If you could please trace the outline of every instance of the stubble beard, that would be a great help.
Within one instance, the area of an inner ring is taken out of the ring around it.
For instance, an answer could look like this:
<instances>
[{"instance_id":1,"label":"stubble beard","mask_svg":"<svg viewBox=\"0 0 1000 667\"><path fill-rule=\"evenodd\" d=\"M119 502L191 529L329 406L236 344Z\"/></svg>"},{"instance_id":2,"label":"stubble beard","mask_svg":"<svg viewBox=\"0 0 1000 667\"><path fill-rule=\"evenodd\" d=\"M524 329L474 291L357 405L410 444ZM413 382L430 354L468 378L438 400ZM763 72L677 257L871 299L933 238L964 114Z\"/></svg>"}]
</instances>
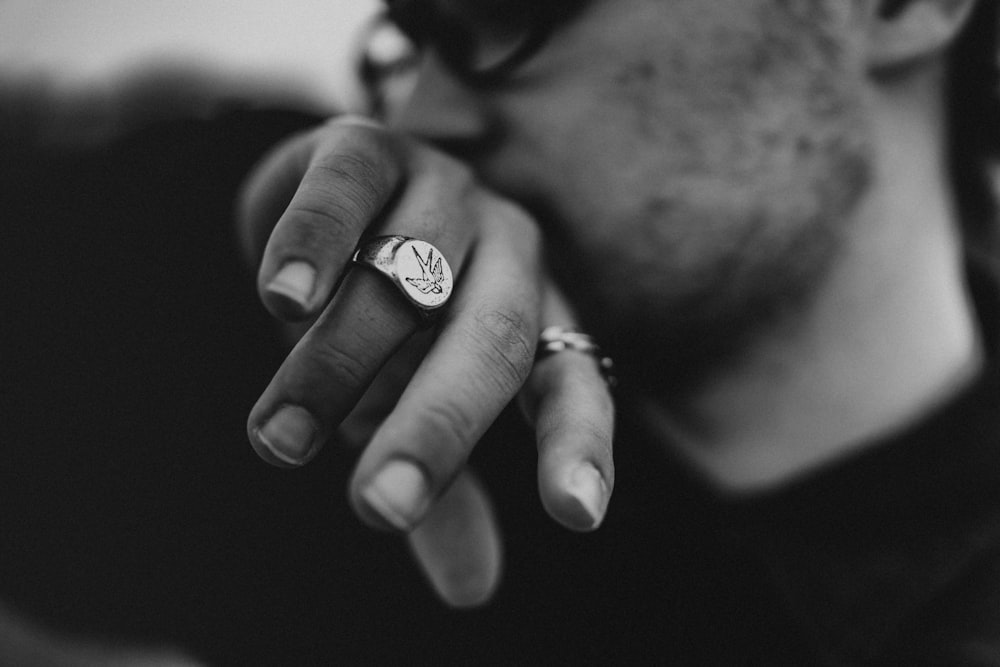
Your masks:
<instances>
[{"instance_id":1,"label":"stubble beard","mask_svg":"<svg viewBox=\"0 0 1000 667\"><path fill-rule=\"evenodd\" d=\"M790 59L756 87L756 97L740 109L729 110L730 123L721 122L718 109L684 130L688 142L694 133L695 142L663 163L660 188L644 188L636 206L611 224L585 226L606 231L607 235L563 240L576 245L553 261L589 329L599 335L616 359L625 384L651 393L683 397L735 364L760 339L791 327L811 305L845 245L857 206L871 184L872 159L858 71L846 66L827 34L812 46L815 57L798 62ZM719 150L718 132L731 136ZM744 73L746 77L762 76L757 71Z\"/></svg>"},{"instance_id":2,"label":"stubble beard","mask_svg":"<svg viewBox=\"0 0 1000 667\"><path fill-rule=\"evenodd\" d=\"M862 154L829 156L836 165L825 179L816 182L812 195L815 214L804 218L778 218L774 206L761 202L740 212L716 211L710 222L704 219L705 212L670 204L659 198L647 201L646 209L662 228L680 224L671 218L684 217L684 227L719 230L729 227L728 236L706 233L694 244L671 245L654 233L646 236L642 251L630 257L617 256L611 251L585 259L586 264L603 263L601 269L570 269L577 277L587 271L596 276L594 281L574 281L575 302L587 304L581 316L608 346L627 382L657 394L687 395L732 366L763 338L787 334L814 302L843 249L853 213L868 182L869 162ZM654 226L651 218L644 226Z\"/></svg>"}]
</instances>

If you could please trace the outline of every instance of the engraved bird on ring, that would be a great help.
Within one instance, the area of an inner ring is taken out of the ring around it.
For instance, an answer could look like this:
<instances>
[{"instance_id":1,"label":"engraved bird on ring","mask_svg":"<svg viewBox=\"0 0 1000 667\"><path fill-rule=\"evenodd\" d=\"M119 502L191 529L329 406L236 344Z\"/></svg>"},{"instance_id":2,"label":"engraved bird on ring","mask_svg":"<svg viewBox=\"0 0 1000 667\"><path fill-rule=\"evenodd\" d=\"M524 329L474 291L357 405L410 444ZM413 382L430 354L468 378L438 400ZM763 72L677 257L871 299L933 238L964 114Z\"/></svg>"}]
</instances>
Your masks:
<instances>
[{"instance_id":1,"label":"engraved bird on ring","mask_svg":"<svg viewBox=\"0 0 1000 667\"><path fill-rule=\"evenodd\" d=\"M429 249L426 262L421 256L416 248L411 247L421 268L422 277L418 278L406 278L406 281L415 287L423 294L442 294L444 290L444 277L441 256L434 262L433 249Z\"/></svg>"}]
</instances>

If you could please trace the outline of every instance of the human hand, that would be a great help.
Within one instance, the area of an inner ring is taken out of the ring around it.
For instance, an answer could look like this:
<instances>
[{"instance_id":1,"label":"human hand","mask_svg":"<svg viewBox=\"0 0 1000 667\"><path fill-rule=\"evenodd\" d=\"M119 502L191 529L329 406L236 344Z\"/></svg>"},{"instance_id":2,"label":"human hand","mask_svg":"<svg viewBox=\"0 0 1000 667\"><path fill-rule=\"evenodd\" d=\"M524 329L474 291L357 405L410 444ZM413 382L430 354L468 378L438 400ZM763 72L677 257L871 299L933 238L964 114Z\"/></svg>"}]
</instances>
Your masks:
<instances>
[{"instance_id":1,"label":"human hand","mask_svg":"<svg viewBox=\"0 0 1000 667\"><path fill-rule=\"evenodd\" d=\"M124 642L72 637L56 632L12 610L0 601L0 665L35 665L47 667L202 667L203 663L174 648L130 646Z\"/></svg>"},{"instance_id":2,"label":"human hand","mask_svg":"<svg viewBox=\"0 0 1000 667\"><path fill-rule=\"evenodd\" d=\"M349 498L359 518L374 526L405 531L418 561L440 596L459 607L486 601L499 579L501 555L497 527L484 489L465 465L469 453L496 416L523 387L522 404L536 425L539 457L538 484L545 508L559 522L578 531L595 528L602 520L613 485L611 446L614 407L595 360L583 354L555 354L534 365L535 340L542 325L573 324L572 312L543 270L540 233L525 211L479 186L467 167L434 150L359 118L339 119L284 143L262 162L245 185L240 208L240 230L246 255L259 263L258 288L265 306L281 320L312 322L250 413L247 430L254 449L270 464L287 467L308 463L331 435L348 444L365 445L350 484ZM363 234L373 232L418 238L436 246L454 267L456 289L433 330L423 331L416 309L384 277L365 268L351 269L351 257Z\"/></svg>"}]
</instances>

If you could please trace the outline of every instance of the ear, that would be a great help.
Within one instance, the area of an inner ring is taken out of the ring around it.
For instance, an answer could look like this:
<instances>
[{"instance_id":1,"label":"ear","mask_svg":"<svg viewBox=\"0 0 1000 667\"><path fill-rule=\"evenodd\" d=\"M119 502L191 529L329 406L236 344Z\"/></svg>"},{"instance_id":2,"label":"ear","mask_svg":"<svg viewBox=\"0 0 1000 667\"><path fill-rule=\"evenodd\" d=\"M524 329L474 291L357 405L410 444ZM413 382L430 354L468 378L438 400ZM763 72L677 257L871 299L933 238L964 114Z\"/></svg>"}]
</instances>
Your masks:
<instances>
[{"instance_id":1,"label":"ear","mask_svg":"<svg viewBox=\"0 0 1000 667\"><path fill-rule=\"evenodd\" d=\"M893 69L921 60L939 55L947 49L961 29L977 0L878 0L871 20L868 38L868 56L869 66L873 71ZM997 0L980 0L990 2Z\"/></svg>"}]
</instances>

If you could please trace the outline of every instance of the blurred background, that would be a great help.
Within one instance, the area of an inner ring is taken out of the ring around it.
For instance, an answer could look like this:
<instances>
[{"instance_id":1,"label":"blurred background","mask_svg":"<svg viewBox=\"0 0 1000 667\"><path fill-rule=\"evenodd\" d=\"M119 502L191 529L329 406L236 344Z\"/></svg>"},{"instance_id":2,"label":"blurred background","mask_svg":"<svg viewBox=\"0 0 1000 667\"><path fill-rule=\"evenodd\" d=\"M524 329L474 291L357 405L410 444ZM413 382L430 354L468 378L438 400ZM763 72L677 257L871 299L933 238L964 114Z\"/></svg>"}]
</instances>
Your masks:
<instances>
[{"instance_id":1,"label":"blurred background","mask_svg":"<svg viewBox=\"0 0 1000 667\"><path fill-rule=\"evenodd\" d=\"M0 146L91 144L157 120L180 117L207 117L232 108L282 107L326 115L333 110L356 110L361 98L353 74L358 33L377 9L377 0L303 0L286 4L265 0L0 0Z\"/></svg>"},{"instance_id":2,"label":"blurred background","mask_svg":"<svg viewBox=\"0 0 1000 667\"><path fill-rule=\"evenodd\" d=\"M375 0L0 0L0 389L0 665L90 666L126 665L643 664L663 645L672 654L719 658L692 664L755 664L753 653L785 638L786 621L753 610L770 608L752 563L733 550L725 529L707 520L701 498L678 470L640 447L620 447L615 500L599 535L577 535L561 529L545 516L537 494L533 439L515 411L502 417L470 460L493 493L506 538L505 581L491 607L461 614L438 603L409 557L403 539L365 529L349 510L344 493L356 455L330 446L306 469L285 472L265 465L252 453L245 436L246 415L285 355L279 334L257 299L251 271L236 251L232 205L245 174L274 143L362 100L352 76L358 33L375 10Z\"/></svg>"},{"instance_id":3,"label":"blurred background","mask_svg":"<svg viewBox=\"0 0 1000 667\"><path fill-rule=\"evenodd\" d=\"M248 79L326 106L349 102L355 93L350 76L349 58L357 29L374 10L377 0L298 0L292 3L257 0L0 0L0 76L9 79L44 79L70 90L110 86L116 77L135 75L143 67L201 68L213 75L232 78L233 86Z\"/></svg>"}]
</instances>

